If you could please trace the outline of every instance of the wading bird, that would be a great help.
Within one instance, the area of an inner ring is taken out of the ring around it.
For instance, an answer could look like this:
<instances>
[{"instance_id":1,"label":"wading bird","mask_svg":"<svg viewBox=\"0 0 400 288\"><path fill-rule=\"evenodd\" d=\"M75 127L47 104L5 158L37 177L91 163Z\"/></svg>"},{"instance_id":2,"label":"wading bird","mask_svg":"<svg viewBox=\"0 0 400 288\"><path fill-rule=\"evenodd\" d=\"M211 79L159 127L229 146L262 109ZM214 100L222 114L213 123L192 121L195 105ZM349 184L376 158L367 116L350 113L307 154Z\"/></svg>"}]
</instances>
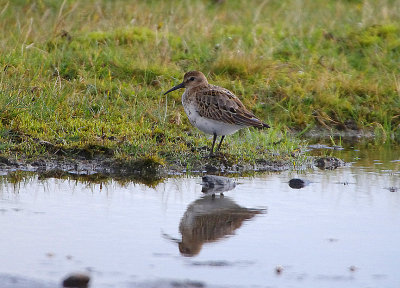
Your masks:
<instances>
[{"instance_id":1,"label":"wading bird","mask_svg":"<svg viewBox=\"0 0 400 288\"><path fill-rule=\"evenodd\" d=\"M182 82L164 93L164 95L181 88L185 88L182 98L182 104L191 124L205 133L213 135L213 141L210 153L213 157L214 147L218 135L221 139L216 151L220 149L222 142L226 135L230 135L243 128L247 127L266 128L270 128L270 125L264 123L245 107L239 99L230 91L221 87L209 84L203 73L199 71L190 71L185 74Z\"/></svg>"}]
</instances>

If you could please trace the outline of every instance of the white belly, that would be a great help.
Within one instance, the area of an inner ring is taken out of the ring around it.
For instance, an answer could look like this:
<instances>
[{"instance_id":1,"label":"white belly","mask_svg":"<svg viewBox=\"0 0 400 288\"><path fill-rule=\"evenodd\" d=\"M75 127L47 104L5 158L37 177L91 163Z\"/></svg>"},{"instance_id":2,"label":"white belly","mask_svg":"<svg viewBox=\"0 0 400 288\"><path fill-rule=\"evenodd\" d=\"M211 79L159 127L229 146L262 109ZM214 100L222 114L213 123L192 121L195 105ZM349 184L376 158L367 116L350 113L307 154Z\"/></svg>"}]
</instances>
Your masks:
<instances>
[{"instance_id":1,"label":"white belly","mask_svg":"<svg viewBox=\"0 0 400 288\"><path fill-rule=\"evenodd\" d=\"M184 105L184 109L192 125L196 127L203 132L211 135L216 134L217 136L228 135L232 134L242 128L244 128L244 126L235 125L217 121L212 119L205 118L200 116L196 109L196 107L192 104Z\"/></svg>"}]
</instances>

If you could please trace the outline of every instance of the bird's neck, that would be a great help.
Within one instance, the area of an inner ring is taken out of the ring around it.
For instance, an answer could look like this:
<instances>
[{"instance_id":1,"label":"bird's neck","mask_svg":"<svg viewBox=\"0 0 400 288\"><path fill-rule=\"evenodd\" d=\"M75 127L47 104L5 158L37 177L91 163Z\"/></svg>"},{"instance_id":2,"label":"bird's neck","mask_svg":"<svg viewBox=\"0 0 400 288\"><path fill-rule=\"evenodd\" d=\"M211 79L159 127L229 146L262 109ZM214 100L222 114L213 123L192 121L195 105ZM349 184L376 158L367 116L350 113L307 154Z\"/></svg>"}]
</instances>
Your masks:
<instances>
[{"instance_id":1,"label":"bird's neck","mask_svg":"<svg viewBox=\"0 0 400 288\"><path fill-rule=\"evenodd\" d=\"M211 85L207 83L203 83L205 84L201 84L194 87L187 88L184 92L192 95L194 95L196 92L201 91L210 87Z\"/></svg>"}]
</instances>

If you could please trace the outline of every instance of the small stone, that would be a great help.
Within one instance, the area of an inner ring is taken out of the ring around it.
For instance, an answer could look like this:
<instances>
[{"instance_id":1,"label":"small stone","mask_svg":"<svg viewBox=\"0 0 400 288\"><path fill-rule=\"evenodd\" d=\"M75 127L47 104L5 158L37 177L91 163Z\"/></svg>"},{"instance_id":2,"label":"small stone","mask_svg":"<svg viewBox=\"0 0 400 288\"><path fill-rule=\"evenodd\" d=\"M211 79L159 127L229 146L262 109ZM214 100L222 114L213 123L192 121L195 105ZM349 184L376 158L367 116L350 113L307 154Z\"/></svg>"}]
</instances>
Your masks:
<instances>
[{"instance_id":1,"label":"small stone","mask_svg":"<svg viewBox=\"0 0 400 288\"><path fill-rule=\"evenodd\" d=\"M63 287L66 288L87 288L90 280L90 278L88 275L79 273L73 273L63 280Z\"/></svg>"},{"instance_id":2,"label":"small stone","mask_svg":"<svg viewBox=\"0 0 400 288\"><path fill-rule=\"evenodd\" d=\"M279 275L283 272L283 267L280 265L279 265L275 267L275 272L278 276Z\"/></svg>"},{"instance_id":3,"label":"small stone","mask_svg":"<svg viewBox=\"0 0 400 288\"><path fill-rule=\"evenodd\" d=\"M202 177L202 192L205 193L214 195L215 193L219 193L223 196L223 192L231 190L235 188L236 187L236 183L230 178L221 176L210 175L206 175Z\"/></svg>"},{"instance_id":4,"label":"small stone","mask_svg":"<svg viewBox=\"0 0 400 288\"><path fill-rule=\"evenodd\" d=\"M299 189L303 188L309 184L310 182L307 180L305 180L297 178L292 178L294 179L289 180L289 186L293 189Z\"/></svg>"}]
</instances>

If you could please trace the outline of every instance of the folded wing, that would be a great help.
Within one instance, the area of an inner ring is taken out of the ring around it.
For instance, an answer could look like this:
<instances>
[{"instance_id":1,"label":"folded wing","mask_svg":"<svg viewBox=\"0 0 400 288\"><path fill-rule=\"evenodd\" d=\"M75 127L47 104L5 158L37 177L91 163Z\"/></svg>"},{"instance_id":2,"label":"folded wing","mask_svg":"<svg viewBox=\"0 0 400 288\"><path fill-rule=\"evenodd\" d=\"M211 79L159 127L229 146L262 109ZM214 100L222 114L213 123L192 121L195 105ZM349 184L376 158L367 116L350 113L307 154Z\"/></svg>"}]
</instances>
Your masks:
<instances>
[{"instance_id":1,"label":"folded wing","mask_svg":"<svg viewBox=\"0 0 400 288\"><path fill-rule=\"evenodd\" d=\"M256 117L252 112L248 111L242 103L233 93L226 89L210 85L207 89L203 89L197 92L195 96L198 104L198 113L203 117L235 125L244 126L249 126L259 128L269 128L269 126Z\"/></svg>"}]
</instances>

